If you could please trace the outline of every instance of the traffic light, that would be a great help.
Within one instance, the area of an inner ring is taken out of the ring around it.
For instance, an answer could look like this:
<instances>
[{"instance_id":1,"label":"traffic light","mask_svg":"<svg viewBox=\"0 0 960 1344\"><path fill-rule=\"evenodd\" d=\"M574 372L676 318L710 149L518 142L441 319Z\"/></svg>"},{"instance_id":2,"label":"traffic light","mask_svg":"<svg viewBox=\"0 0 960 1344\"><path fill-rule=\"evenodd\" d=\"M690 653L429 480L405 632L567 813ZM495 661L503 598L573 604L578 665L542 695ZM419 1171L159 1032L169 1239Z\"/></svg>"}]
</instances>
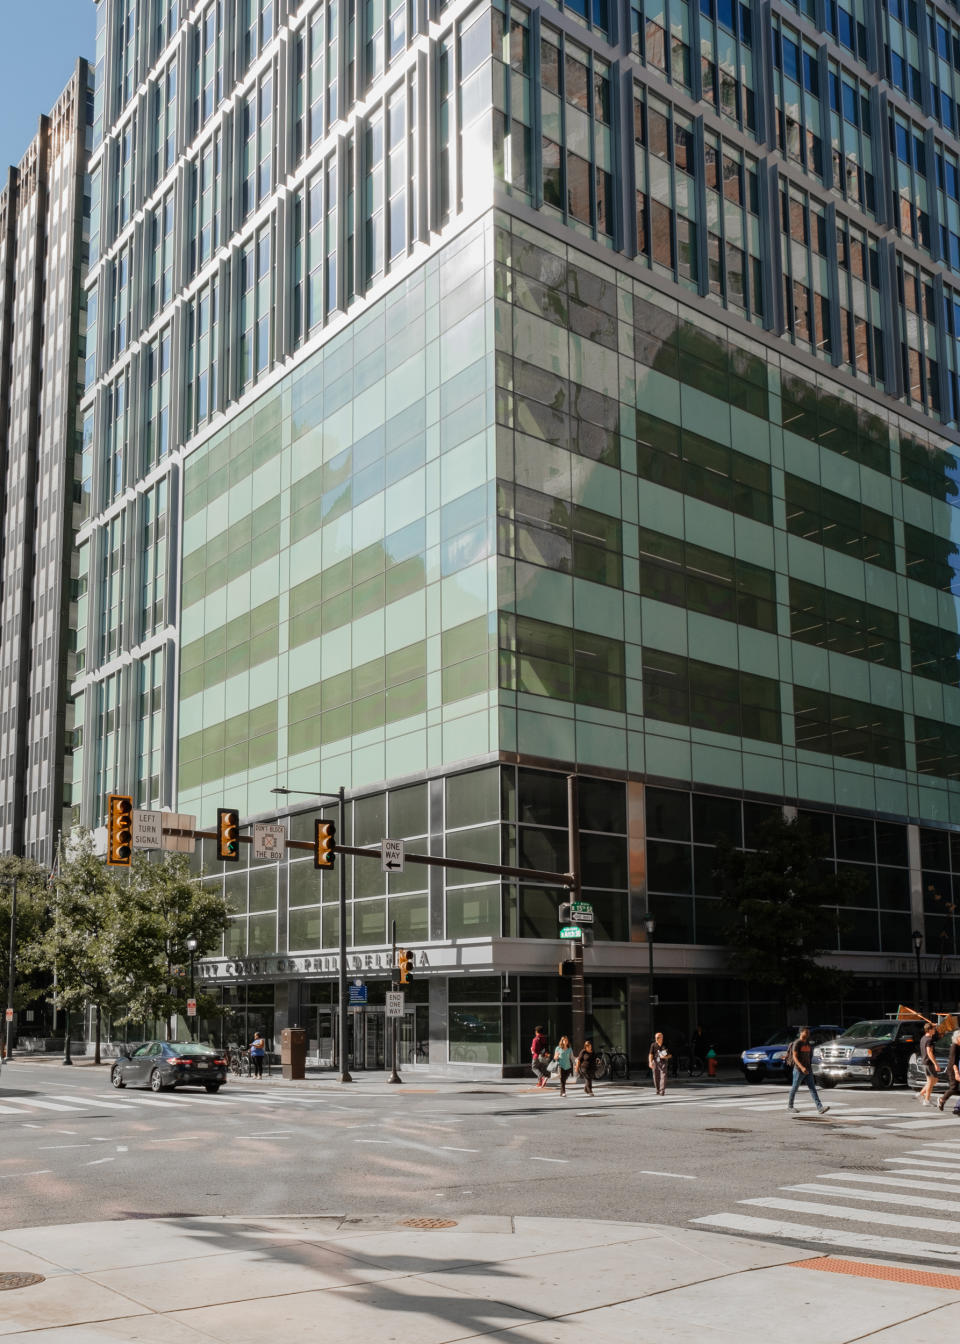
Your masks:
<instances>
[{"instance_id":1,"label":"traffic light","mask_svg":"<svg viewBox=\"0 0 960 1344\"><path fill-rule=\"evenodd\" d=\"M132 844L132 797L124 795L108 795L108 835L107 864L117 866L129 866L131 862Z\"/></svg>"},{"instance_id":2,"label":"traffic light","mask_svg":"<svg viewBox=\"0 0 960 1344\"><path fill-rule=\"evenodd\" d=\"M571 921L571 915L572 907L571 902L567 901L559 903L558 912L558 919L561 924L569 924Z\"/></svg>"},{"instance_id":3,"label":"traffic light","mask_svg":"<svg viewBox=\"0 0 960 1344\"><path fill-rule=\"evenodd\" d=\"M336 826L334 822L317 819L315 823L315 846L314 863L316 869L333 869L335 865L336 849Z\"/></svg>"},{"instance_id":4,"label":"traffic light","mask_svg":"<svg viewBox=\"0 0 960 1344\"><path fill-rule=\"evenodd\" d=\"M236 809L218 808L217 817L217 857L219 861L235 862L239 860L239 813Z\"/></svg>"},{"instance_id":5,"label":"traffic light","mask_svg":"<svg viewBox=\"0 0 960 1344\"><path fill-rule=\"evenodd\" d=\"M576 973L576 964L574 960L563 960L558 963L558 974L565 978L574 977Z\"/></svg>"},{"instance_id":6,"label":"traffic light","mask_svg":"<svg viewBox=\"0 0 960 1344\"><path fill-rule=\"evenodd\" d=\"M413 954L409 951L405 949L401 949L397 955L397 963L399 971L399 983L402 985L408 984L412 978L413 968Z\"/></svg>"}]
</instances>

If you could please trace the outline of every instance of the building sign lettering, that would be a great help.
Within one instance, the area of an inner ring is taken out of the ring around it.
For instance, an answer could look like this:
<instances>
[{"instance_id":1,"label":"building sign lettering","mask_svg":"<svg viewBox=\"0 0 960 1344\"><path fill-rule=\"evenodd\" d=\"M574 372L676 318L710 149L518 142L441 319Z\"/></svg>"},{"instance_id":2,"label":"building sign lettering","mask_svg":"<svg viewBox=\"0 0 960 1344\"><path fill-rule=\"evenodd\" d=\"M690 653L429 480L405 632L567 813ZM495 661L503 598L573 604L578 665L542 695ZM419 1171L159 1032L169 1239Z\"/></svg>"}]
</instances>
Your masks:
<instances>
[{"instance_id":1,"label":"building sign lettering","mask_svg":"<svg viewBox=\"0 0 960 1344\"><path fill-rule=\"evenodd\" d=\"M243 979L307 975L334 976L339 974L339 957L336 953L312 956L276 956L235 958L224 961L206 961L197 966L198 975L207 980L235 978ZM392 969L392 958L389 952L347 954L346 963L348 972L389 974ZM428 954L421 950L414 954L417 967L421 969L431 969Z\"/></svg>"}]
</instances>

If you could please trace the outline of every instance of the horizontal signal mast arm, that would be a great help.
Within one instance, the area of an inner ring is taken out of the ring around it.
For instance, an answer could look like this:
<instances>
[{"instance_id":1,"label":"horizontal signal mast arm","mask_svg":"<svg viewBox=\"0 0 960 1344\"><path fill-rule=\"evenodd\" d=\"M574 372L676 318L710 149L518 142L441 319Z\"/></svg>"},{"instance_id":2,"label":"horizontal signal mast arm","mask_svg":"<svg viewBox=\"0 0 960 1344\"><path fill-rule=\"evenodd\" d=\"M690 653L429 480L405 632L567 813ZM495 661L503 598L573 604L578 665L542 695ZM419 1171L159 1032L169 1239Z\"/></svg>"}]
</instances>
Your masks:
<instances>
[{"instance_id":1,"label":"horizontal signal mast arm","mask_svg":"<svg viewBox=\"0 0 960 1344\"><path fill-rule=\"evenodd\" d=\"M576 880L571 874L456 859L437 856L421 855L405 852L404 862L482 873L521 880L570 887L576 887ZM366 848L336 844L332 853L381 859L380 848ZM191 835L195 838L218 839L216 832L198 831L180 831L164 828L164 834ZM311 841L286 840L285 848L314 852L315 846ZM252 836L239 835L240 843L252 843Z\"/></svg>"}]
</instances>

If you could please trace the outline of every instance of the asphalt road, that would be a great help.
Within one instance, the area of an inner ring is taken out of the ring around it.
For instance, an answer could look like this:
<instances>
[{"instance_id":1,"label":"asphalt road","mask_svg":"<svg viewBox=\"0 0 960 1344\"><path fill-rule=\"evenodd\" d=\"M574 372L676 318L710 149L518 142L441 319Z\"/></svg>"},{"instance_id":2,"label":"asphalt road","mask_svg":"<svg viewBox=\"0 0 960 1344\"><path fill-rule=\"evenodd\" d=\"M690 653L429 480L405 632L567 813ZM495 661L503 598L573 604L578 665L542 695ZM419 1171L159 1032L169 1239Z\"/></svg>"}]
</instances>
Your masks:
<instances>
[{"instance_id":1,"label":"asphalt road","mask_svg":"<svg viewBox=\"0 0 960 1344\"><path fill-rule=\"evenodd\" d=\"M216 1097L194 1088L163 1095L109 1088L108 1070L16 1061L4 1066L0 1089L0 1223L4 1228L168 1214L399 1213L430 1216L481 1213L603 1218L705 1228L915 1261L960 1263L955 1250L960 1230L960 1120L921 1108L911 1092L840 1087L823 1096L831 1114L819 1119L801 1096L799 1118L787 1115L784 1087L703 1082L676 1085L660 1100L647 1087L599 1086L592 1102L573 1087L566 1099L526 1086L411 1079L400 1089L365 1080L353 1087L281 1085L232 1080Z\"/></svg>"}]
</instances>

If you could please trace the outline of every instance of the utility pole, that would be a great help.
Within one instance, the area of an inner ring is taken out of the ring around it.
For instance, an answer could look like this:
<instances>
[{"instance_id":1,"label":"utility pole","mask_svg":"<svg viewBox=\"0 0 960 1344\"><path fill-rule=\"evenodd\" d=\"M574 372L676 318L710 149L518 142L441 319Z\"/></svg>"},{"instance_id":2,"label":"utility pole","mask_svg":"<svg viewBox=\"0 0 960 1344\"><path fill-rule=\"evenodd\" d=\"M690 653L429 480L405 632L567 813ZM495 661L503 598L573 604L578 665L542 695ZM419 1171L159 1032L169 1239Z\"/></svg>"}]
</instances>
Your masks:
<instances>
[{"instance_id":1,"label":"utility pole","mask_svg":"<svg viewBox=\"0 0 960 1344\"><path fill-rule=\"evenodd\" d=\"M567 777L568 832L568 871L572 881L569 889L571 904L581 901L580 839L579 834L578 787L577 775L572 774ZM585 1033L585 992L583 939L575 939L573 951L574 969L571 990L571 1026L574 1048L582 1047Z\"/></svg>"}]
</instances>

